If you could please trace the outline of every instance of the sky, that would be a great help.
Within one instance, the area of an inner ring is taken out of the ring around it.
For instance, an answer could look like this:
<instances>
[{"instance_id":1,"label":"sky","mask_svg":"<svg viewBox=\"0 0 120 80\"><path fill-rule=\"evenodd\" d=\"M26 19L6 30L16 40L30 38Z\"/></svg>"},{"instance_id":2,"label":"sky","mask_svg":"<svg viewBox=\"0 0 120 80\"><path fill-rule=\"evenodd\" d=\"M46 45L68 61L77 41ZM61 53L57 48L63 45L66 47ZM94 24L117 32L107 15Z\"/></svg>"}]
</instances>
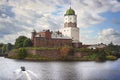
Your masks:
<instances>
[{"instance_id":1,"label":"sky","mask_svg":"<svg viewBox=\"0 0 120 80\"><path fill-rule=\"evenodd\" d=\"M33 30L34 29L38 32L43 30L44 29L57 30L63 28L64 20L64 15L67 9L69 9L71 2L71 8L74 9L77 16L77 27L81 28L80 29L80 42L82 42L84 44L96 44L101 43L108 44L111 42L113 42L115 44L120 45L120 0L0 0L0 43L10 43L14 44L15 40L20 36L26 36L30 38L31 37L31 33Z\"/></svg>"}]
</instances>

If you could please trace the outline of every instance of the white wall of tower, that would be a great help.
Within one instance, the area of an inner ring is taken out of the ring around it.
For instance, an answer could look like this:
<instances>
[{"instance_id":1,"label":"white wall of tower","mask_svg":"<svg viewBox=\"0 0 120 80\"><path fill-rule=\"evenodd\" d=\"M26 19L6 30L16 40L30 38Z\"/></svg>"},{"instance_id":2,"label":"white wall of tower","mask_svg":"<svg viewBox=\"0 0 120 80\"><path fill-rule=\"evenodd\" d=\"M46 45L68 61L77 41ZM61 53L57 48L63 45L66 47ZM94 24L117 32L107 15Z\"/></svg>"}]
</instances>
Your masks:
<instances>
[{"instance_id":1,"label":"white wall of tower","mask_svg":"<svg viewBox=\"0 0 120 80\"><path fill-rule=\"evenodd\" d=\"M70 27L66 27L66 28L61 29L62 34L65 36L67 36L71 38L72 40L71 33L71 28Z\"/></svg>"},{"instance_id":2,"label":"white wall of tower","mask_svg":"<svg viewBox=\"0 0 120 80\"><path fill-rule=\"evenodd\" d=\"M63 33L65 37L66 36L70 37L73 41L71 42L76 43L80 42L79 41L79 28L75 27L75 28L70 27L66 27L66 28L61 29L62 35Z\"/></svg>"},{"instance_id":3,"label":"white wall of tower","mask_svg":"<svg viewBox=\"0 0 120 80\"><path fill-rule=\"evenodd\" d=\"M78 43L79 41L79 28L75 27L76 28L71 28L71 35L73 42L74 43Z\"/></svg>"},{"instance_id":4,"label":"white wall of tower","mask_svg":"<svg viewBox=\"0 0 120 80\"><path fill-rule=\"evenodd\" d=\"M76 22L77 24L77 18L76 17L78 16L74 15L66 15L68 16L64 16L64 23L67 23L65 22L69 23L70 22L75 23Z\"/></svg>"}]
</instances>

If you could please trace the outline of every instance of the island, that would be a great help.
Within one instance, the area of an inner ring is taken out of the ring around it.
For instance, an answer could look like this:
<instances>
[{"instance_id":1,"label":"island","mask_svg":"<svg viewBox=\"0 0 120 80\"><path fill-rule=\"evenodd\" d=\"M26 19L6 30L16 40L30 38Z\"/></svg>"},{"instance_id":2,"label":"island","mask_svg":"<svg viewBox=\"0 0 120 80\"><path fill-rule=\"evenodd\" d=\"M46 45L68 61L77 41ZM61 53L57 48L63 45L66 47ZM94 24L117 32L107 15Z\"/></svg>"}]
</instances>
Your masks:
<instances>
[{"instance_id":1,"label":"island","mask_svg":"<svg viewBox=\"0 0 120 80\"><path fill-rule=\"evenodd\" d=\"M77 27L77 16L74 10L71 7L65 12L64 17L64 27L56 31L53 31L49 29L45 29L42 31L38 32L34 29L31 34L31 38L27 38L26 36L22 36L22 35L18 37L13 45L10 43L6 44L2 43L0 44L0 48L1 56L5 56L9 58L18 59L28 60L41 61L99 61L114 60L118 59L120 56L120 45L114 45L112 42L108 44L107 45L102 43L94 44L82 44L79 39L80 35L79 36L80 32L79 27Z\"/></svg>"}]
</instances>

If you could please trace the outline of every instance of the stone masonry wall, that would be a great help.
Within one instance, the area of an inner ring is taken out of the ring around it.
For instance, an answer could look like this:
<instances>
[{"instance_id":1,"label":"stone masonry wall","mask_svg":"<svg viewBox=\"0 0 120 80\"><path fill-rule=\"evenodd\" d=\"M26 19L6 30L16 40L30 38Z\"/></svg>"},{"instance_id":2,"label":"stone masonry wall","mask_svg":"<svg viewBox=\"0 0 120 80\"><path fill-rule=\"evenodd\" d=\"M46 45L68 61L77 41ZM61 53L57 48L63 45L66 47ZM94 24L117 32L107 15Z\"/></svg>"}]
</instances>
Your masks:
<instances>
[{"instance_id":1,"label":"stone masonry wall","mask_svg":"<svg viewBox=\"0 0 120 80\"><path fill-rule=\"evenodd\" d=\"M57 50L28 50L27 53L30 54L34 54L32 55L36 54L42 57L57 58L61 58L60 52Z\"/></svg>"},{"instance_id":2,"label":"stone masonry wall","mask_svg":"<svg viewBox=\"0 0 120 80\"><path fill-rule=\"evenodd\" d=\"M59 50L28 50L27 53L35 55L34 54L36 55L37 54L42 57L56 58L61 58L62 57ZM89 53L83 52L75 52L74 55L74 57L81 57L89 55Z\"/></svg>"},{"instance_id":3,"label":"stone masonry wall","mask_svg":"<svg viewBox=\"0 0 120 80\"><path fill-rule=\"evenodd\" d=\"M53 38L48 39L43 37L35 37L34 40L34 47L58 47L66 45L71 46L72 46L72 40L70 39L51 39Z\"/></svg>"}]
</instances>

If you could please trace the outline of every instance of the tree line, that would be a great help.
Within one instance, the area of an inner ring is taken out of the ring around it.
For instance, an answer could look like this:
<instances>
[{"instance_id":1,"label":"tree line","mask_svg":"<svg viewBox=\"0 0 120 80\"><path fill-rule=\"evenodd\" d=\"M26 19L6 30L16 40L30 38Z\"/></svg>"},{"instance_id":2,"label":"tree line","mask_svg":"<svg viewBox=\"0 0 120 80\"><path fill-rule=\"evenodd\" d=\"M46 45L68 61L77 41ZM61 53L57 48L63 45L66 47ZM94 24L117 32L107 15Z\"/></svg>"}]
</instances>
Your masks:
<instances>
[{"instance_id":1,"label":"tree line","mask_svg":"<svg viewBox=\"0 0 120 80\"><path fill-rule=\"evenodd\" d=\"M84 57L78 59L83 60L103 60L103 61L108 59L109 60L114 60L118 58L120 58L120 45L114 45L112 42L105 47L105 48L100 49L96 49L80 48L74 48L70 46L64 46L59 49L61 54L62 57L63 55L63 59L65 59L69 56L71 55L72 57L74 54L74 52L82 52L91 53L86 56L82 56ZM0 54L6 54L10 51L15 49L18 50L19 56L21 58L27 57L25 56L27 55L25 50L27 46L28 47L29 47L33 48L33 44L30 38L28 38L25 36L19 36L16 40L14 45L10 43L5 44L1 43L0 44Z\"/></svg>"},{"instance_id":2,"label":"tree line","mask_svg":"<svg viewBox=\"0 0 120 80\"><path fill-rule=\"evenodd\" d=\"M0 54L6 54L13 49L17 49L23 47L32 47L33 45L31 39L24 36L19 36L16 40L14 45L10 43L4 44L5 43L0 43Z\"/></svg>"}]
</instances>

